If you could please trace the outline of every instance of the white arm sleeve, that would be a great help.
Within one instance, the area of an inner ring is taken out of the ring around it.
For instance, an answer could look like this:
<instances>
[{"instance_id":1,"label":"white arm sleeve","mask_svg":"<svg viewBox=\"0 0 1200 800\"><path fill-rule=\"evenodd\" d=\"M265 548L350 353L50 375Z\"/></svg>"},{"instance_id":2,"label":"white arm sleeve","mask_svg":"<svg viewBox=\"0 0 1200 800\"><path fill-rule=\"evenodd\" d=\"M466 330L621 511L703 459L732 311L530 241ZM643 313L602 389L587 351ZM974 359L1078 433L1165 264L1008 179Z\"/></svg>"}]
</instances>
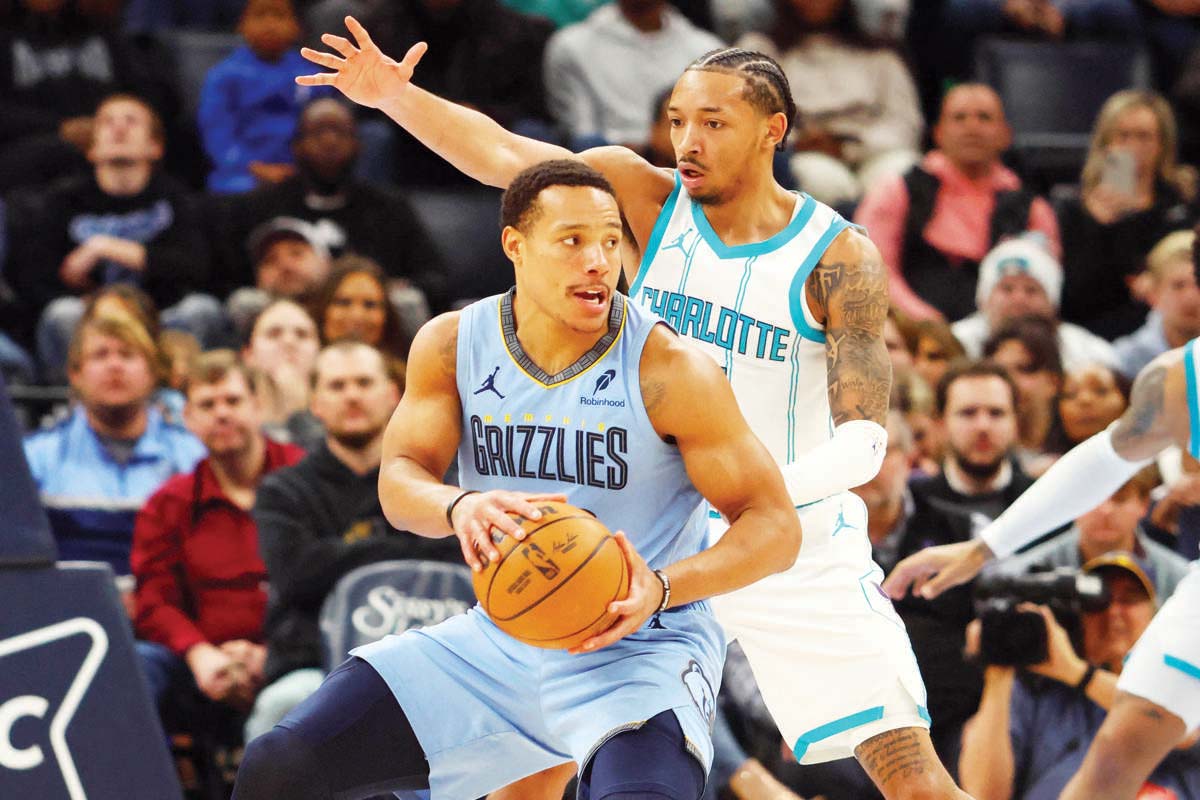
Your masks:
<instances>
[{"instance_id":1,"label":"white arm sleeve","mask_svg":"<svg viewBox=\"0 0 1200 800\"><path fill-rule=\"evenodd\" d=\"M1072 521L1102 503L1152 459L1135 462L1125 460L1113 448L1110 431L1105 430L1078 445L1061 458L999 517L981 531L980 536L997 558L1003 558L1039 536Z\"/></svg>"},{"instance_id":2,"label":"white arm sleeve","mask_svg":"<svg viewBox=\"0 0 1200 800\"><path fill-rule=\"evenodd\" d=\"M883 427L869 420L851 420L835 427L831 439L802 454L796 459L781 468L790 497L797 506L817 501L868 482L878 473L886 453L887 433Z\"/></svg>"}]
</instances>

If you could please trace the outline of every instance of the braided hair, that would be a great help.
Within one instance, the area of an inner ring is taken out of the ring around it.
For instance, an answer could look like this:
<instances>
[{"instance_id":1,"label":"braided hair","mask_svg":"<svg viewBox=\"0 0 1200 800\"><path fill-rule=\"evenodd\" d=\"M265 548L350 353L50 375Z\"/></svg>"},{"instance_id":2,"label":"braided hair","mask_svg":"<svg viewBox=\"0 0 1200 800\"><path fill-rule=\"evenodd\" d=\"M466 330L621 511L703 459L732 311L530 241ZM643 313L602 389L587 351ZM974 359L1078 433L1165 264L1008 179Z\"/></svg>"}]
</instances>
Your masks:
<instances>
[{"instance_id":1,"label":"braided hair","mask_svg":"<svg viewBox=\"0 0 1200 800\"><path fill-rule=\"evenodd\" d=\"M788 80L781 67L773 58L760 52L733 47L712 50L688 65L687 70L722 72L739 75L744 78L746 85L743 95L744 99L766 115L781 113L785 115L788 126L777 148L781 151L797 117L797 109Z\"/></svg>"}]
</instances>

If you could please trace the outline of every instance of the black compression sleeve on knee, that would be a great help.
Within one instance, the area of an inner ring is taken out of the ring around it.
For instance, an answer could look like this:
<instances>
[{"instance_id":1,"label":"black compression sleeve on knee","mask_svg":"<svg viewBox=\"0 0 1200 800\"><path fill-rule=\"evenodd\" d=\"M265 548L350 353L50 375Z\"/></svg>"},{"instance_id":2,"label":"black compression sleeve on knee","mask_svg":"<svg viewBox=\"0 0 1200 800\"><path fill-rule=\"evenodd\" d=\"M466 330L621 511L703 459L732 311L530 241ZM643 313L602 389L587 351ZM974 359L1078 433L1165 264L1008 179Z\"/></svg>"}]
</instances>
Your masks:
<instances>
[{"instance_id":1,"label":"black compression sleeve on knee","mask_svg":"<svg viewBox=\"0 0 1200 800\"><path fill-rule=\"evenodd\" d=\"M704 790L705 772L699 761L688 751L683 733L673 711L665 711L650 719L640 728L618 734L603 744L586 767L579 796L584 800L697 800Z\"/></svg>"}]
</instances>

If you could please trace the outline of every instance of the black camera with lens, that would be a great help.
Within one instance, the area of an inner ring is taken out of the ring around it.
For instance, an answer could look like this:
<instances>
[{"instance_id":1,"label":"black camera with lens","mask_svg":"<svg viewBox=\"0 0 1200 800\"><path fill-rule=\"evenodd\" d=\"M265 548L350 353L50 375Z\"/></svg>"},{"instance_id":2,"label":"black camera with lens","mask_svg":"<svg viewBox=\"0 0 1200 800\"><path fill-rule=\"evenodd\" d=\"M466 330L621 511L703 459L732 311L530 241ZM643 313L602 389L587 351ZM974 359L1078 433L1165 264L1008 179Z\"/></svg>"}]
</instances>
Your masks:
<instances>
[{"instance_id":1,"label":"black camera with lens","mask_svg":"<svg viewBox=\"0 0 1200 800\"><path fill-rule=\"evenodd\" d=\"M1084 612L1101 611L1110 604L1107 590L1100 576L1083 573L1074 568L1058 568L1019 575L993 574L980 577L976 582L974 593L976 614L981 620L980 658L986 664L1009 666L1026 666L1044 662L1048 657L1048 636L1044 618L1038 612L1018 610L1022 603L1031 603L1048 606L1068 633L1077 652L1082 652L1082 635L1081 616Z\"/></svg>"}]
</instances>

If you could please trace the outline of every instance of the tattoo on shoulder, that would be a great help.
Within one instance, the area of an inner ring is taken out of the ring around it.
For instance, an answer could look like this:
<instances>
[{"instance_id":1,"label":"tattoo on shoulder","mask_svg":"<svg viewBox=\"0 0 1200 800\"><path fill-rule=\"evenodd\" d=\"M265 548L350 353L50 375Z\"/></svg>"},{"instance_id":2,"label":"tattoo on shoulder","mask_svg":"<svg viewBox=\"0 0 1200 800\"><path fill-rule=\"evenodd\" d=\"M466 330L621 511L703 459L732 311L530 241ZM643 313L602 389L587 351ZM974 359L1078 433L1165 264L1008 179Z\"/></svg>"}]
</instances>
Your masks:
<instances>
[{"instance_id":1,"label":"tattoo on shoulder","mask_svg":"<svg viewBox=\"0 0 1200 800\"><path fill-rule=\"evenodd\" d=\"M440 362L444 371L448 375L456 375L457 369L457 351L458 329L455 325L453 332L446 336L443 341L440 350Z\"/></svg>"},{"instance_id":2,"label":"tattoo on shoulder","mask_svg":"<svg viewBox=\"0 0 1200 800\"><path fill-rule=\"evenodd\" d=\"M827 378L830 403L835 424L856 419L866 419L884 424L891 389L891 366L883 340L883 329L888 307L886 273L880 260L872 255L856 263L846 262L820 263L808 280L811 293L825 315Z\"/></svg>"},{"instance_id":3,"label":"tattoo on shoulder","mask_svg":"<svg viewBox=\"0 0 1200 800\"><path fill-rule=\"evenodd\" d=\"M856 755L864 768L880 787L887 788L895 778L911 778L924 772L930 767L922 750L921 738L915 728L902 728L885 732L866 740L856 750Z\"/></svg>"},{"instance_id":4,"label":"tattoo on shoulder","mask_svg":"<svg viewBox=\"0 0 1200 800\"><path fill-rule=\"evenodd\" d=\"M652 415L659 406L665 397L666 393L666 387L664 383L654 378L646 378L641 381L640 386L644 405L648 415Z\"/></svg>"},{"instance_id":5,"label":"tattoo on shoulder","mask_svg":"<svg viewBox=\"0 0 1200 800\"><path fill-rule=\"evenodd\" d=\"M1165 399L1165 385L1168 368L1165 364L1153 364L1139 375L1133 386L1129 407L1118 423L1113 433L1113 446L1136 445L1138 439L1148 434L1156 428L1163 414Z\"/></svg>"}]
</instances>

